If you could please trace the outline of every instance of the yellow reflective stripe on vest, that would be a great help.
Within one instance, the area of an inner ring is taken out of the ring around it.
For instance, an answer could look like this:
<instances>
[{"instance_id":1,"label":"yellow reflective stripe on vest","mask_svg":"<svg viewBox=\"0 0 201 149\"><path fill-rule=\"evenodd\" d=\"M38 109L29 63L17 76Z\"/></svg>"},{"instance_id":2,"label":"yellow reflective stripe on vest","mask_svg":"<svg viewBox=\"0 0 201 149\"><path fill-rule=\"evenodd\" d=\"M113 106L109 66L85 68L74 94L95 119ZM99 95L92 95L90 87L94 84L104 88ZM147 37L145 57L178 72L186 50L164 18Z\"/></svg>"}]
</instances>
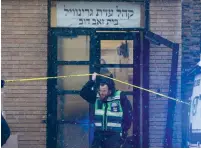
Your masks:
<instances>
[{"instance_id":1,"label":"yellow reflective stripe on vest","mask_svg":"<svg viewBox=\"0 0 201 149\"><path fill-rule=\"evenodd\" d=\"M95 123L94 122L95 126L100 127L102 126L102 123Z\"/></svg>"},{"instance_id":2,"label":"yellow reflective stripe on vest","mask_svg":"<svg viewBox=\"0 0 201 149\"><path fill-rule=\"evenodd\" d=\"M118 117L122 117L123 116L123 112L115 112L107 111L107 115L108 117L111 116Z\"/></svg>"},{"instance_id":3,"label":"yellow reflective stripe on vest","mask_svg":"<svg viewBox=\"0 0 201 149\"><path fill-rule=\"evenodd\" d=\"M96 110L95 111L95 115L102 115L100 116L104 115L104 111L102 110L98 110L100 109Z\"/></svg>"},{"instance_id":4,"label":"yellow reflective stripe on vest","mask_svg":"<svg viewBox=\"0 0 201 149\"><path fill-rule=\"evenodd\" d=\"M110 97L106 100L109 102L113 101L118 100L121 98L119 97L111 97L113 98Z\"/></svg>"},{"instance_id":5,"label":"yellow reflective stripe on vest","mask_svg":"<svg viewBox=\"0 0 201 149\"><path fill-rule=\"evenodd\" d=\"M115 96L114 99L120 99L120 96Z\"/></svg>"},{"instance_id":6,"label":"yellow reflective stripe on vest","mask_svg":"<svg viewBox=\"0 0 201 149\"><path fill-rule=\"evenodd\" d=\"M112 123L111 122L107 123L107 126L110 127L121 127L121 124L119 123Z\"/></svg>"},{"instance_id":7,"label":"yellow reflective stripe on vest","mask_svg":"<svg viewBox=\"0 0 201 149\"><path fill-rule=\"evenodd\" d=\"M111 127L121 127L121 124L119 123L113 123L110 122L106 124L108 125L106 126ZM94 123L96 125L94 126L101 127L102 125L102 123L96 123L98 122Z\"/></svg>"}]
</instances>

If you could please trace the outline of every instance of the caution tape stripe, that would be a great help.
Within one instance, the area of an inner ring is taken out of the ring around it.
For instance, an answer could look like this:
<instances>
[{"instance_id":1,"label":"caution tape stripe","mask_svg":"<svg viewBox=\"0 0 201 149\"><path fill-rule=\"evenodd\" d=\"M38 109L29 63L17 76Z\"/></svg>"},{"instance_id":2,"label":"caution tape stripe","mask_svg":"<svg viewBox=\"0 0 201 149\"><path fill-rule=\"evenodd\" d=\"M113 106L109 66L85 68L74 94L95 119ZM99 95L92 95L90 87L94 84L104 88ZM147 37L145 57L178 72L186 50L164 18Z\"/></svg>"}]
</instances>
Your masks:
<instances>
[{"instance_id":1,"label":"caution tape stripe","mask_svg":"<svg viewBox=\"0 0 201 149\"><path fill-rule=\"evenodd\" d=\"M182 101L182 100L171 97L168 96L160 93L155 92L151 90L137 86L123 81L113 78L100 74L96 74L98 75L106 78L112 79L114 81L127 85L131 86L135 88L137 88L141 90L148 91L146 92L152 93L165 98L176 101L177 102L179 102L185 104L190 105L190 103ZM11 82L19 82L34 81L46 80L51 79L59 79L73 77L90 76L93 74L75 74L71 75L65 76L47 77L34 78L22 79L10 80L6 80L4 81L8 83Z\"/></svg>"}]
</instances>

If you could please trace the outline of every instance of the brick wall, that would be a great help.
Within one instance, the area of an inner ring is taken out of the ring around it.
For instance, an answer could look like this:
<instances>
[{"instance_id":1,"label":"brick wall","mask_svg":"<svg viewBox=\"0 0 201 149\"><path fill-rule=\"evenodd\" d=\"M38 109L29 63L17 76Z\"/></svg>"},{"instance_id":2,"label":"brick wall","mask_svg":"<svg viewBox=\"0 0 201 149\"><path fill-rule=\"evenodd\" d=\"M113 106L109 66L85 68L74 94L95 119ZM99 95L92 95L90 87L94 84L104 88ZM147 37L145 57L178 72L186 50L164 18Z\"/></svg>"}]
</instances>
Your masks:
<instances>
[{"instance_id":1,"label":"brick wall","mask_svg":"<svg viewBox=\"0 0 201 149\"><path fill-rule=\"evenodd\" d=\"M2 79L13 79L37 77L46 76L47 72L47 0L2 0L2 48L1 55L2 63ZM18 134L19 147L46 147L46 125L41 122L42 120L46 119L46 91L47 93L46 81L35 81L33 82L25 82L7 83L3 90L2 99L3 109L6 114L6 118L11 128L12 134Z\"/></svg>"},{"instance_id":2,"label":"brick wall","mask_svg":"<svg viewBox=\"0 0 201 149\"><path fill-rule=\"evenodd\" d=\"M183 41L182 48L182 90L181 95L182 93L182 99L187 100L188 100L192 93L194 77L193 75L186 77L187 72L195 66L198 62L200 58L200 54L201 48L200 50L201 23L201 1L199 0L183 0L182 5L182 43ZM184 131L188 126L188 118L187 120L185 116L183 118L183 125ZM182 115L187 115L187 108L183 110ZM185 134L185 133L183 135L185 140L186 135ZM184 147L186 144L186 142L183 142Z\"/></svg>"},{"instance_id":3,"label":"brick wall","mask_svg":"<svg viewBox=\"0 0 201 149\"><path fill-rule=\"evenodd\" d=\"M180 44L180 48L178 68L178 84L177 97L180 98L181 74L181 0L150 0L150 30L155 33L160 35L165 38L169 40ZM151 44L150 53L150 89L155 91L159 91L163 94L168 95L169 83L170 74L171 68L171 62L172 50L162 45L160 46L155 45ZM167 116L167 107L168 100L164 98L156 96L157 95L150 94L150 147L163 147L163 144L165 132ZM174 119L173 147L181 147L181 115L180 117L181 109L181 103L177 103L176 108L175 121Z\"/></svg>"}]
</instances>

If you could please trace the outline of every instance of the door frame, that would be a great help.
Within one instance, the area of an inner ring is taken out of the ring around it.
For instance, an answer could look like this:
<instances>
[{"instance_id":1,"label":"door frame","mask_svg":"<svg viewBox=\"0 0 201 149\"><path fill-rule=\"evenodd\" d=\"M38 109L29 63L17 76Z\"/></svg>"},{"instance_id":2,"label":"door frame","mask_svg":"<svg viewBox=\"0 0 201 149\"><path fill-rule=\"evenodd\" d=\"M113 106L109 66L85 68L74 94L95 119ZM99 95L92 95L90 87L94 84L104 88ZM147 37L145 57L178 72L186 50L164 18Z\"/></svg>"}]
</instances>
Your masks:
<instances>
[{"instance_id":1,"label":"door frame","mask_svg":"<svg viewBox=\"0 0 201 149\"><path fill-rule=\"evenodd\" d=\"M54 61L55 63L55 56L51 56L55 54L56 54L56 47L54 47L54 39L52 39L52 34L57 31L61 33L63 32L61 31L66 31L66 34L69 30L74 35L73 30L80 30L77 32L81 32L81 30L83 30L87 31L87 33L92 35L95 31L96 30L112 30L119 31L123 30L128 31L142 31L144 35L144 33L145 29L149 31L149 21L150 23L149 16L149 7L150 0L144 0L145 11L144 15L146 16L144 17L145 27L143 28L132 28L128 29L124 28L107 28L102 29L100 28L96 28L98 29L92 28L88 29L84 28L79 29L77 28L65 28L51 27L51 0L48 0L47 3L48 3L47 7L48 13L48 24L47 22L48 28L48 42L47 40L48 44L47 46L48 50L47 55L48 53L48 59L47 68L48 68L47 72L47 76L56 76L55 66ZM54 90L56 90L56 86L55 85L56 81L52 80L48 80L47 83L47 117L46 121L43 122L46 123L46 131L47 129L46 136L46 147L56 148L57 141L56 136L57 138L57 127L55 122L53 121L57 120L57 116L54 111L57 111L56 106L53 105L58 103L54 100L56 96L55 95ZM147 75L143 75L143 80L145 80L143 84L143 86L149 88L149 41L146 48L147 55L143 56L143 62L146 66L143 67L143 71L147 72ZM146 111L144 116L148 119L149 119L149 95L148 93L143 91L144 95L148 100L143 104L147 107L144 110ZM147 139L148 140L143 143L143 147L149 147L149 129L148 127L143 129L147 132ZM149 120L143 122L143 124L149 126ZM145 39L144 37L143 35L143 39Z\"/></svg>"},{"instance_id":2,"label":"door frame","mask_svg":"<svg viewBox=\"0 0 201 149\"><path fill-rule=\"evenodd\" d=\"M79 95L79 91L77 90L61 90L57 89L57 79L53 79L55 80L48 80L47 82L48 88L47 107L47 147L52 147L56 148L57 146L58 132L59 124L65 124L70 123L74 124L76 122L62 120L58 120L57 115L57 97L58 95L62 96L63 95L70 94ZM48 54L48 63L49 61L48 68L48 76L57 76L57 72L58 66L75 65L89 66L89 72L91 64L90 61L90 56L88 61L61 61L57 60L57 47L58 43L57 41L59 36L69 38L74 38L80 35L88 35L91 39L92 31L84 32L77 30L73 30L69 31L68 29L64 29L64 31L59 29L53 29L52 31L51 29L51 34L50 45ZM89 53L91 53L91 49L89 49Z\"/></svg>"},{"instance_id":3,"label":"door frame","mask_svg":"<svg viewBox=\"0 0 201 149\"><path fill-rule=\"evenodd\" d=\"M141 49L140 36L140 32L122 32L124 33L118 32L97 32L95 36L96 41L97 45L95 50L94 48L93 51L96 51L96 55L95 56L97 60L97 61L93 62L95 63L94 69L95 71L99 71L100 69L98 68L132 68L133 70L133 79L134 77L132 84L134 84L138 86L141 86L140 77L141 79L140 62ZM100 40L132 40L133 42L133 63L131 64L100 64L101 54ZM132 143L133 147L138 147L142 146L140 144L140 117L142 116L140 112L140 89L134 88L133 87L133 91L124 92L127 94L125 95L132 95L133 97L133 116L135 117L133 120L133 128L132 137L131 137L133 141Z\"/></svg>"},{"instance_id":4,"label":"door frame","mask_svg":"<svg viewBox=\"0 0 201 149\"><path fill-rule=\"evenodd\" d=\"M104 29L99 30L97 29L84 29L75 28L77 29L69 28L52 28L51 27L49 36L48 53L48 76L57 76L57 66L60 65L72 64L73 65L89 65L90 69L90 73L94 72L93 67L91 62L86 61L72 62L74 61L69 62L63 61L57 61L57 36L63 36L71 38L80 35L89 35L90 37L90 58L94 54L92 49L94 49L93 45L96 41L95 35L102 35L106 33L97 33L96 31L108 30L109 31L124 31L127 33L123 33L119 32L118 34L124 35L126 34L133 37L136 33L137 32L128 32L131 31L136 31L139 33L137 34L145 35L142 29ZM57 88L56 89L57 82L56 78L52 80L48 80L47 83L47 121L46 119L47 127L47 147L56 147L57 143L57 133L58 129L57 112L57 100L53 100L57 98L58 93L60 94L64 94L69 93L68 91L66 91L58 92ZM148 129L148 108L144 114L147 118L144 117L143 122L144 125L143 129ZM144 36L143 37L139 36L139 37L135 39L138 40L138 45L140 50L138 51L140 55L141 47L142 49L140 40L143 41L145 40ZM135 112L136 116L140 114L139 107L135 109L134 114ZM139 142L140 138L139 137L141 136L136 135L133 140ZM146 73L148 74L143 74L143 80L150 77L147 76L150 74ZM143 67L144 72L148 72L148 64L147 67ZM140 90L138 89L137 88L134 94L140 94ZM146 133L143 137L149 136L148 131L142 131ZM139 134L138 130L140 129L136 128L134 130L136 134ZM148 98L149 98L148 93L144 92L142 93ZM72 93L77 94L80 92L75 91L71 91L70 93ZM147 139L147 144L142 143L144 144L141 146L148 146L148 141ZM136 120L135 124L139 122L139 120L135 119ZM134 84L138 84L140 82L133 82ZM147 60L145 59L144 58L142 63L143 63ZM90 107L90 111L89 111L91 114L92 107ZM149 86L148 81L145 86ZM139 147L141 145L135 142ZM148 102L147 102L146 106L147 108L148 106ZM136 67L137 70L141 67ZM143 54L145 56L144 57L149 54ZM135 103L135 105L139 104L140 103ZM147 53L150 50L146 50ZM140 61L139 56L138 59ZM138 74L133 74L136 75Z\"/></svg>"},{"instance_id":5,"label":"door frame","mask_svg":"<svg viewBox=\"0 0 201 149\"><path fill-rule=\"evenodd\" d=\"M171 74L169 82L169 91L168 96L175 98L177 93L176 94L177 88L177 70L178 62L179 44L170 41L158 35L153 33L148 30L141 28L137 28L139 29L133 28L135 29L117 29L117 31L143 31L142 40L147 39L153 43L158 45L162 44L172 49L172 55ZM51 147L55 148L57 143L57 122L56 124L57 117L56 113L58 108L54 105L57 105L56 96L55 92L56 88L56 80L47 80L47 120L45 121L47 129L47 138L46 142L47 147ZM54 36L58 34L64 35L68 35L83 34L93 35L97 29L92 28L88 29L76 28L49 28L48 37L48 69L47 76L57 76L55 67L56 57L57 51L55 45L56 40L55 40ZM176 101L168 100L168 108L167 119L164 143L164 147L172 147L172 141L173 131L172 127L174 122L174 115L175 111ZM143 55L143 65L146 65L143 68L143 72L147 72L143 76L143 87L149 88L148 77L149 79L149 41L144 48L143 46L143 53L148 53ZM149 95L146 91L142 91L142 96L148 99L143 101L144 105L145 105L143 111L146 112L142 114L148 119L149 115L149 101ZM149 121L143 120L143 129L148 135L149 129L149 125ZM144 140L143 143L143 147L149 147L149 135L143 136ZM101 30L106 30L105 28Z\"/></svg>"}]
</instances>

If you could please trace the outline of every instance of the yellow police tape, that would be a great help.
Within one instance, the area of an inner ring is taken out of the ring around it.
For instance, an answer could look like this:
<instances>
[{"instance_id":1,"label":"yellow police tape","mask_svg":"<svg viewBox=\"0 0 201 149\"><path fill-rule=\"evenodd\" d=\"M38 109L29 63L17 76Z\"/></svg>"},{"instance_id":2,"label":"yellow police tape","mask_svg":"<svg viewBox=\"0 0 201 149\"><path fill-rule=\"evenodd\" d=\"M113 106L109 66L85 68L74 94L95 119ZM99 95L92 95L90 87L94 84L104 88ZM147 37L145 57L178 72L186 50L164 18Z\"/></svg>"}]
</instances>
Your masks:
<instances>
[{"instance_id":1,"label":"yellow police tape","mask_svg":"<svg viewBox=\"0 0 201 149\"><path fill-rule=\"evenodd\" d=\"M123 81L113 78L100 74L97 74L97 75L107 78L111 79L117 82L131 86L135 88L137 88L148 92L151 93L158 95L162 97L164 97L168 99L174 100L174 101L189 105L190 105L190 103L179 100L180 99L173 98L163 94L155 92L151 90L137 86ZM9 80L5 80L5 82L18 82L33 81L45 80L52 79L58 79L72 77L74 77L89 76L93 74L76 74L74 75L63 76L49 77L45 77L35 78L23 79Z\"/></svg>"}]
</instances>

